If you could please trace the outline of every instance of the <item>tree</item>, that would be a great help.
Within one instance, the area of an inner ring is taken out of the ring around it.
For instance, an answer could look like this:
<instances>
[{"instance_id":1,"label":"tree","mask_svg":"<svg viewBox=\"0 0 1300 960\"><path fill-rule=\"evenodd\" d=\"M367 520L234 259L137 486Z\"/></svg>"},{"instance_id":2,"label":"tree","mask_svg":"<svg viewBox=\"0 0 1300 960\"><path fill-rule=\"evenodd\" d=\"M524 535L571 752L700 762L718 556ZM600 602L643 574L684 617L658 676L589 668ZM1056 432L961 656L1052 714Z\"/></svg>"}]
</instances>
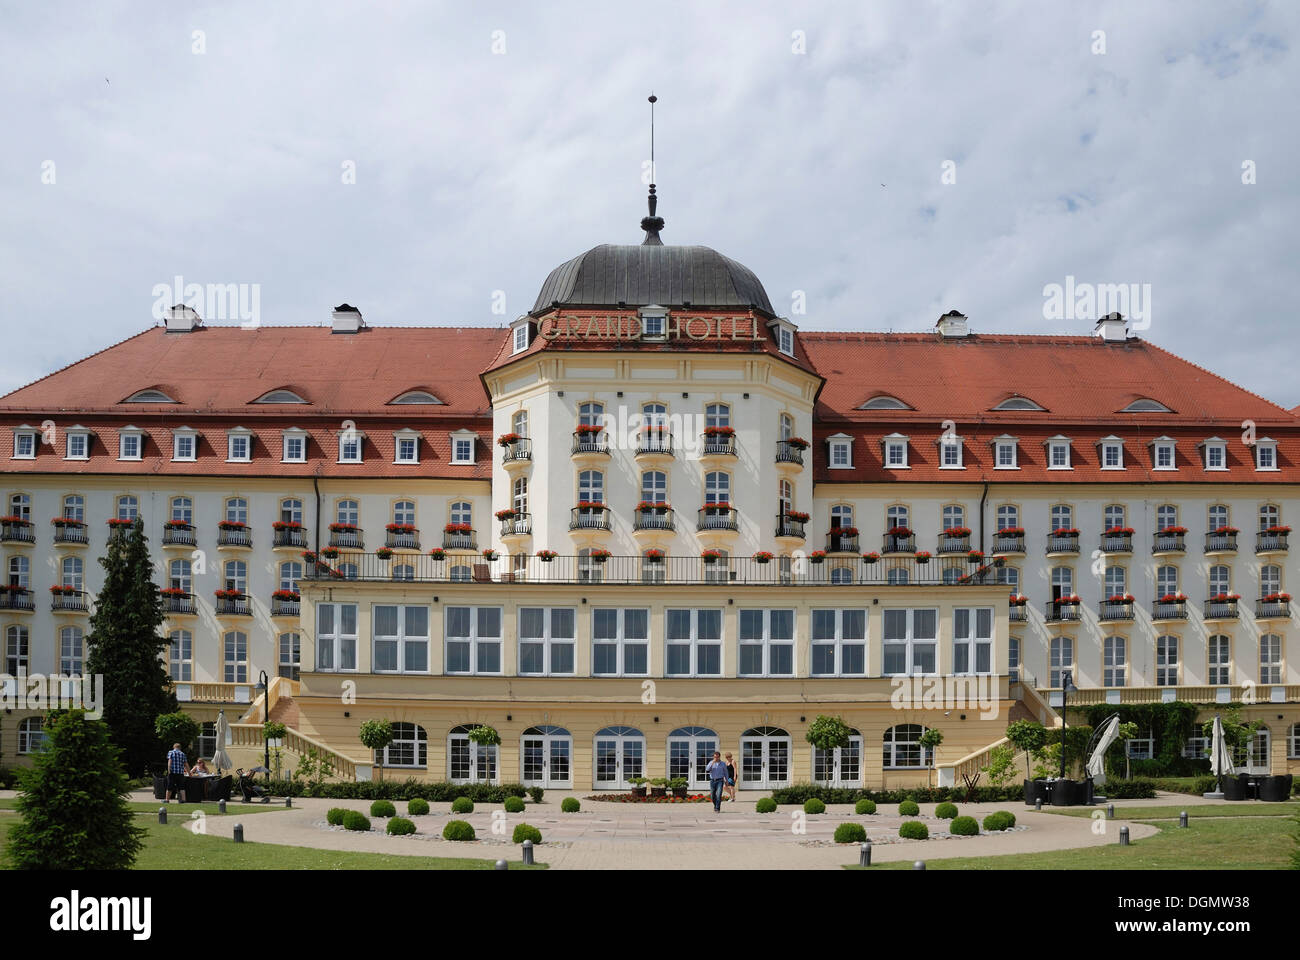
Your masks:
<instances>
[{"instance_id":1,"label":"tree","mask_svg":"<svg viewBox=\"0 0 1300 960\"><path fill-rule=\"evenodd\" d=\"M158 716L155 721L155 731L163 749L170 749L172 744L180 743L187 756L194 757L198 754L198 742L202 728L194 718L182 711Z\"/></svg>"},{"instance_id":2,"label":"tree","mask_svg":"<svg viewBox=\"0 0 1300 960\"><path fill-rule=\"evenodd\" d=\"M818 715L810 726L806 734L806 740L817 749L829 752L849 745L852 735L852 731L841 717L832 717L824 715Z\"/></svg>"},{"instance_id":3,"label":"tree","mask_svg":"<svg viewBox=\"0 0 1300 960\"><path fill-rule=\"evenodd\" d=\"M1136 737L1139 730L1137 722L1128 721L1119 723L1117 729L1117 744L1127 744L1128 741ZM1125 779L1131 779L1131 763L1128 749L1125 745L1124 751L1125 757Z\"/></svg>"},{"instance_id":4,"label":"tree","mask_svg":"<svg viewBox=\"0 0 1300 960\"><path fill-rule=\"evenodd\" d=\"M50 713L45 721L46 741L44 750L36 755L32 768L20 774L20 794L16 805L23 819L9 833L8 858L16 869L63 870L110 870L131 868L146 832L133 824L134 817L126 801L129 786L119 758L120 750L112 743L105 723L86 719L83 710Z\"/></svg>"},{"instance_id":5,"label":"tree","mask_svg":"<svg viewBox=\"0 0 1300 960\"><path fill-rule=\"evenodd\" d=\"M931 758L929 766L931 771L933 770L935 761L934 752L942 742L944 738L942 731L937 728L926 728L919 738L918 742L922 749L930 752ZM928 783L932 782L933 774L930 773Z\"/></svg>"},{"instance_id":6,"label":"tree","mask_svg":"<svg viewBox=\"0 0 1300 960\"><path fill-rule=\"evenodd\" d=\"M382 752L392 741L394 737L391 721L371 719L362 723L359 730L359 738L363 744L374 752L379 768L379 778L382 782L383 771Z\"/></svg>"},{"instance_id":7,"label":"tree","mask_svg":"<svg viewBox=\"0 0 1300 960\"><path fill-rule=\"evenodd\" d=\"M110 538L106 553L99 561L105 572L105 583L96 600L96 610L90 621L85 667L86 675L104 677L103 720L114 743L120 748L128 776L141 776L151 764L161 763L162 754L155 725L158 716L177 711L177 702L162 657L170 641L160 632L165 619L161 600L152 579L152 567L142 521L137 520L129 532L117 532Z\"/></svg>"},{"instance_id":8,"label":"tree","mask_svg":"<svg viewBox=\"0 0 1300 960\"><path fill-rule=\"evenodd\" d=\"M1007 744L990 749L988 765L980 770L988 776L989 782L996 786L1002 786L1012 781L1016 772L1014 763L1016 750Z\"/></svg>"},{"instance_id":9,"label":"tree","mask_svg":"<svg viewBox=\"0 0 1300 960\"><path fill-rule=\"evenodd\" d=\"M1017 720L1008 725L1006 735L1011 744L1018 750L1024 752L1026 757L1026 779L1031 779L1030 768L1030 757L1036 752L1042 749L1046 742L1046 731L1043 724L1030 720Z\"/></svg>"}]
</instances>

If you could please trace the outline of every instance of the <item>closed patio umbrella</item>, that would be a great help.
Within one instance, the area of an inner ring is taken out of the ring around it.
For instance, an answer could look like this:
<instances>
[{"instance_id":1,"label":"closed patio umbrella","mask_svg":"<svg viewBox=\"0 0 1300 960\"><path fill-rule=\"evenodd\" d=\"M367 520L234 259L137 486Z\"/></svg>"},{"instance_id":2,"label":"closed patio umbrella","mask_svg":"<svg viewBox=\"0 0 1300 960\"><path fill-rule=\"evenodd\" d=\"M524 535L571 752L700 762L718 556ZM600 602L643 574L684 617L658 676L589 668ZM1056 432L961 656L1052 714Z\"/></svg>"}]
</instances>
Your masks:
<instances>
[{"instance_id":1,"label":"closed patio umbrella","mask_svg":"<svg viewBox=\"0 0 1300 960\"><path fill-rule=\"evenodd\" d=\"M227 722L223 709L217 718L215 732L216 748L212 760L219 774L224 769L234 767L225 749L229 731Z\"/></svg>"},{"instance_id":2,"label":"closed patio umbrella","mask_svg":"<svg viewBox=\"0 0 1300 960\"><path fill-rule=\"evenodd\" d=\"M1105 784L1106 778L1104 767L1104 759L1106 751L1117 738L1120 721L1117 713L1105 722L1093 738L1095 745L1087 760L1086 766L1087 776L1093 779L1094 785L1099 787Z\"/></svg>"},{"instance_id":3,"label":"closed patio umbrella","mask_svg":"<svg viewBox=\"0 0 1300 960\"><path fill-rule=\"evenodd\" d=\"M1227 744L1221 717L1216 714L1212 726L1210 771L1221 781L1224 776L1234 776L1236 772L1232 759L1230 746Z\"/></svg>"}]
</instances>

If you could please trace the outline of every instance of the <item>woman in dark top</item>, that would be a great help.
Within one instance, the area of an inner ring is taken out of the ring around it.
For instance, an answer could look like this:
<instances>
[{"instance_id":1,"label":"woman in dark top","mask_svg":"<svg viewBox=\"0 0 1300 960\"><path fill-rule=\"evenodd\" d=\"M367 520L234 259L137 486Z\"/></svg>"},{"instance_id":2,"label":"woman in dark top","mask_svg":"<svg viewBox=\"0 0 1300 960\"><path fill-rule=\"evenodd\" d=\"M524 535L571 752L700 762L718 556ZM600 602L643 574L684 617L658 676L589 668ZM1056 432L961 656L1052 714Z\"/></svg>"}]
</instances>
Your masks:
<instances>
[{"instance_id":1,"label":"woman in dark top","mask_svg":"<svg viewBox=\"0 0 1300 960\"><path fill-rule=\"evenodd\" d=\"M734 802L736 798L736 770L732 754L728 753L725 755L727 776L725 789L729 800Z\"/></svg>"}]
</instances>

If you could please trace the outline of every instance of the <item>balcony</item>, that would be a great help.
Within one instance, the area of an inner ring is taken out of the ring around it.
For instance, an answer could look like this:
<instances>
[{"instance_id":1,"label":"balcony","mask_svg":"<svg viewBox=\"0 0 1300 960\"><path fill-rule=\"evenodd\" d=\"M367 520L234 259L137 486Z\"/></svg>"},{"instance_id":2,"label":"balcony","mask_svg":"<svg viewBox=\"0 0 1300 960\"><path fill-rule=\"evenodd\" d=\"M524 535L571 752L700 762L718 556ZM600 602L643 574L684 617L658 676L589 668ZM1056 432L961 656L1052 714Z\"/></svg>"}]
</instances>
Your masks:
<instances>
[{"instance_id":1,"label":"balcony","mask_svg":"<svg viewBox=\"0 0 1300 960\"><path fill-rule=\"evenodd\" d=\"M737 446L734 432L720 432L710 433L707 429L702 438L701 458L733 458L737 456ZM714 430L725 431L730 431L732 428L709 428Z\"/></svg>"},{"instance_id":2,"label":"balcony","mask_svg":"<svg viewBox=\"0 0 1300 960\"><path fill-rule=\"evenodd\" d=\"M1235 597L1228 598L1211 598L1204 603L1204 620L1235 620L1239 619L1238 604L1239 598Z\"/></svg>"},{"instance_id":3,"label":"balcony","mask_svg":"<svg viewBox=\"0 0 1300 960\"><path fill-rule=\"evenodd\" d=\"M8 543L31 544L35 542L34 530L31 521L10 517L0 521L0 543Z\"/></svg>"},{"instance_id":4,"label":"balcony","mask_svg":"<svg viewBox=\"0 0 1300 960\"><path fill-rule=\"evenodd\" d=\"M1185 540L1186 530L1166 530L1154 533L1152 545L1152 555L1158 555L1185 552Z\"/></svg>"},{"instance_id":5,"label":"balcony","mask_svg":"<svg viewBox=\"0 0 1300 960\"><path fill-rule=\"evenodd\" d=\"M184 592L160 592L164 613L171 615L197 615L196 601L193 594Z\"/></svg>"},{"instance_id":6,"label":"balcony","mask_svg":"<svg viewBox=\"0 0 1300 960\"><path fill-rule=\"evenodd\" d=\"M297 593L290 591L277 591L272 594L271 603L271 617L298 617L300 613L300 598Z\"/></svg>"},{"instance_id":7,"label":"balcony","mask_svg":"<svg viewBox=\"0 0 1300 960\"><path fill-rule=\"evenodd\" d=\"M162 546L184 547L193 548L196 544L196 533L193 524L173 521L164 524L162 539Z\"/></svg>"},{"instance_id":8,"label":"balcony","mask_svg":"<svg viewBox=\"0 0 1300 960\"><path fill-rule=\"evenodd\" d=\"M600 458L609 456L609 451L607 438L602 430L598 428L587 430L580 429L572 434L571 456L577 458Z\"/></svg>"},{"instance_id":9,"label":"balcony","mask_svg":"<svg viewBox=\"0 0 1300 960\"><path fill-rule=\"evenodd\" d=\"M785 465L791 467L802 467L804 463L804 452L808 446L807 442L798 438L778 440L775 457L775 463L779 466Z\"/></svg>"},{"instance_id":10,"label":"balcony","mask_svg":"<svg viewBox=\"0 0 1300 960\"><path fill-rule=\"evenodd\" d=\"M444 529L442 541L442 549L446 550L477 551L476 532L467 524L448 524Z\"/></svg>"},{"instance_id":11,"label":"balcony","mask_svg":"<svg viewBox=\"0 0 1300 960\"><path fill-rule=\"evenodd\" d=\"M532 518L530 513L524 512L518 512L507 515L502 515L497 518L501 521L500 536L504 538L529 536L532 532Z\"/></svg>"},{"instance_id":12,"label":"balcony","mask_svg":"<svg viewBox=\"0 0 1300 960\"><path fill-rule=\"evenodd\" d=\"M1081 610L1079 601L1075 600L1071 602L1048 601L1045 611L1045 619L1048 623L1077 622L1081 620Z\"/></svg>"},{"instance_id":13,"label":"balcony","mask_svg":"<svg viewBox=\"0 0 1300 960\"><path fill-rule=\"evenodd\" d=\"M502 460L503 466L509 467L513 466L517 467L526 465L532 461L532 449L531 438L520 437L501 444L502 449Z\"/></svg>"},{"instance_id":14,"label":"balcony","mask_svg":"<svg viewBox=\"0 0 1300 960\"><path fill-rule=\"evenodd\" d=\"M1131 554L1133 550L1132 545L1132 531L1126 528L1122 531L1107 531L1101 535L1099 548L1103 554Z\"/></svg>"},{"instance_id":15,"label":"balcony","mask_svg":"<svg viewBox=\"0 0 1300 960\"><path fill-rule=\"evenodd\" d=\"M51 589L51 612L62 612L83 613L88 611L88 594L84 591L66 587Z\"/></svg>"},{"instance_id":16,"label":"balcony","mask_svg":"<svg viewBox=\"0 0 1300 960\"><path fill-rule=\"evenodd\" d=\"M1028 622L1028 606L1025 604L1009 604L1009 622L1014 623L1021 622L1019 623Z\"/></svg>"},{"instance_id":17,"label":"balcony","mask_svg":"<svg viewBox=\"0 0 1300 960\"><path fill-rule=\"evenodd\" d=\"M224 521L219 525L217 542L218 548L252 549L252 531L243 523L235 523L228 521Z\"/></svg>"},{"instance_id":18,"label":"balcony","mask_svg":"<svg viewBox=\"0 0 1300 960\"><path fill-rule=\"evenodd\" d=\"M1025 554L1025 537L1024 530L1020 528L1008 528L995 533L992 539L992 547L991 551L993 555Z\"/></svg>"},{"instance_id":19,"label":"balcony","mask_svg":"<svg viewBox=\"0 0 1300 960\"><path fill-rule=\"evenodd\" d=\"M1236 553L1238 549L1237 541L1238 531L1230 528L1225 528L1221 530L1211 531L1206 534L1204 552L1208 555Z\"/></svg>"},{"instance_id":20,"label":"balcony","mask_svg":"<svg viewBox=\"0 0 1300 960\"><path fill-rule=\"evenodd\" d=\"M1134 620L1134 603L1130 601L1115 601L1107 600L1101 602L1099 606L1099 621L1129 621Z\"/></svg>"},{"instance_id":21,"label":"balcony","mask_svg":"<svg viewBox=\"0 0 1300 960\"><path fill-rule=\"evenodd\" d=\"M1170 601L1157 600L1152 605L1152 621L1184 621L1188 619L1186 600Z\"/></svg>"},{"instance_id":22,"label":"balcony","mask_svg":"<svg viewBox=\"0 0 1300 960\"><path fill-rule=\"evenodd\" d=\"M308 531L300 525L291 525L279 521L273 524L273 549L282 549L305 550L309 545Z\"/></svg>"},{"instance_id":23,"label":"balcony","mask_svg":"<svg viewBox=\"0 0 1300 960\"><path fill-rule=\"evenodd\" d=\"M787 538L802 541L806 539L805 526L808 520L808 514L792 515L788 513L779 513L776 518L775 537L780 538Z\"/></svg>"},{"instance_id":24,"label":"balcony","mask_svg":"<svg viewBox=\"0 0 1300 960\"><path fill-rule=\"evenodd\" d=\"M232 591L220 591L216 599L215 611L217 616L252 616L250 600L246 595ZM226 592L226 596L219 595Z\"/></svg>"},{"instance_id":25,"label":"balcony","mask_svg":"<svg viewBox=\"0 0 1300 960\"><path fill-rule=\"evenodd\" d=\"M649 506L640 506L633 513L633 531L664 531L671 532L675 530L675 515L673 510L668 504Z\"/></svg>"},{"instance_id":26,"label":"balcony","mask_svg":"<svg viewBox=\"0 0 1300 960\"><path fill-rule=\"evenodd\" d=\"M916 552L915 536L910 531L905 534L886 533L883 537L882 554L911 554Z\"/></svg>"},{"instance_id":27,"label":"balcony","mask_svg":"<svg viewBox=\"0 0 1300 960\"><path fill-rule=\"evenodd\" d=\"M330 524L330 531L328 546L338 549L360 550L364 549L364 532L352 524L337 524Z\"/></svg>"},{"instance_id":28,"label":"balcony","mask_svg":"<svg viewBox=\"0 0 1300 960\"><path fill-rule=\"evenodd\" d=\"M1262 620L1289 619L1289 596L1281 595L1272 595L1258 599L1255 604L1255 619Z\"/></svg>"},{"instance_id":29,"label":"balcony","mask_svg":"<svg viewBox=\"0 0 1300 960\"><path fill-rule=\"evenodd\" d=\"M1048 534L1046 544L1046 552L1047 556L1060 555L1077 555L1079 551L1079 532L1075 530L1065 531L1058 530Z\"/></svg>"},{"instance_id":30,"label":"balcony","mask_svg":"<svg viewBox=\"0 0 1300 960\"><path fill-rule=\"evenodd\" d=\"M385 546L391 549L409 550L418 551L420 547L420 539L419 530L411 525L404 524L389 524L386 528L386 535Z\"/></svg>"},{"instance_id":31,"label":"balcony","mask_svg":"<svg viewBox=\"0 0 1300 960\"><path fill-rule=\"evenodd\" d=\"M590 504L572 508L569 526L569 531L581 531L585 530L604 531L611 530L608 507L596 504Z\"/></svg>"},{"instance_id":32,"label":"balcony","mask_svg":"<svg viewBox=\"0 0 1300 960\"><path fill-rule=\"evenodd\" d=\"M77 546L86 546L89 540L87 528L84 522L64 519L54 521L53 543Z\"/></svg>"},{"instance_id":33,"label":"balcony","mask_svg":"<svg viewBox=\"0 0 1300 960\"><path fill-rule=\"evenodd\" d=\"M655 428L641 430L638 438L635 456L649 459L668 458L673 457L673 435L666 430Z\"/></svg>"},{"instance_id":34,"label":"balcony","mask_svg":"<svg viewBox=\"0 0 1300 960\"><path fill-rule=\"evenodd\" d=\"M966 554L970 549L970 534L951 534L945 533L940 535L937 547L937 553L941 555L948 554Z\"/></svg>"},{"instance_id":35,"label":"balcony","mask_svg":"<svg viewBox=\"0 0 1300 960\"><path fill-rule=\"evenodd\" d=\"M715 505L705 505L699 509L697 520L697 531L708 532L728 531L733 532L738 531L738 517L736 509L727 505Z\"/></svg>"},{"instance_id":36,"label":"balcony","mask_svg":"<svg viewBox=\"0 0 1300 960\"><path fill-rule=\"evenodd\" d=\"M1286 553L1288 549L1289 528L1275 528L1257 532L1255 551L1257 555L1264 554Z\"/></svg>"},{"instance_id":37,"label":"balcony","mask_svg":"<svg viewBox=\"0 0 1300 960\"><path fill-rule=\"evenodd\" d=\"M834 529L828 531L826 553L851 553L855 554L859 552L859 536L856 528Z\"/></svg>"},{"instance_id":38,"label":"balcony","mask_svg":"<svg viewBox=\"0 0 1300 960\"><path fill-rule=\"evenodd\" d=\"M0 585L0 610L18 612L31 612L35 610L34 598L31 590L26 588Z\"/></svg>"}]
</instances>

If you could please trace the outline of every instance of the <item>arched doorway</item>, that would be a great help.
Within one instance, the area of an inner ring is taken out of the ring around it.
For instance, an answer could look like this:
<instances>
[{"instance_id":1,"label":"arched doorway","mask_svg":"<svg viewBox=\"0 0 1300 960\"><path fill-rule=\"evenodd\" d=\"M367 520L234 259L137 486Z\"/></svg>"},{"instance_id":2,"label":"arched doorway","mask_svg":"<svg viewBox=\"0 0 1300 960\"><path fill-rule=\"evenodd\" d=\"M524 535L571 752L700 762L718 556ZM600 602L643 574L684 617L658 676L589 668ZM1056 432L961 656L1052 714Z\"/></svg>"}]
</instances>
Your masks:
<instances>
[{"instance_id":1,"label":"arched doorway","mask_svg":"<svg viewBox=\"0 0 1300 960\"><path fill-rule=\"evenodd\" d=\"M624 726L611 726L599 730L595 736L593 756L593 787L600 788L629 789L632 777L644 777L645 749L645 736L637 729Z\"/></svg>"},{"instance_id":2,"label":"arched doorway","mask_svg":"<svg viewBox=\"0 0 1300 960\"><path fill-rule=\"evenodd\" d=\"M547 788L572 788L572 738L568 730L557 726L544 725L532 727L524 731L521 741L522 782L525 786L535 786Z\"/></svg>"},{"instance_id":3,"label":"arched doorway","mask_svg":"<svg viewBox=\"0 0 1300 960\"><path fill-rule=\"evenodd\" d=\"M741 760L738 772L738 787L742 789L755 789L768 790L788 786L790 782L791 739L787 731L779 727L761 726L744 731L740 741Z\"/></svg>"},{"instance_id":4,"label":"arched doorway","mask_svg":"<svg viewBox=\"0 0 1300 960\"><path fill-rule=\"evenodd\" d=\"M673 730L667 739L668 757L668 778L685 777L691 789L707 789L709 785L706 767L711 760L713 752L719 750L719 738L712 729L698 726L688 726Z\"/></svg>"}]
</instances>

